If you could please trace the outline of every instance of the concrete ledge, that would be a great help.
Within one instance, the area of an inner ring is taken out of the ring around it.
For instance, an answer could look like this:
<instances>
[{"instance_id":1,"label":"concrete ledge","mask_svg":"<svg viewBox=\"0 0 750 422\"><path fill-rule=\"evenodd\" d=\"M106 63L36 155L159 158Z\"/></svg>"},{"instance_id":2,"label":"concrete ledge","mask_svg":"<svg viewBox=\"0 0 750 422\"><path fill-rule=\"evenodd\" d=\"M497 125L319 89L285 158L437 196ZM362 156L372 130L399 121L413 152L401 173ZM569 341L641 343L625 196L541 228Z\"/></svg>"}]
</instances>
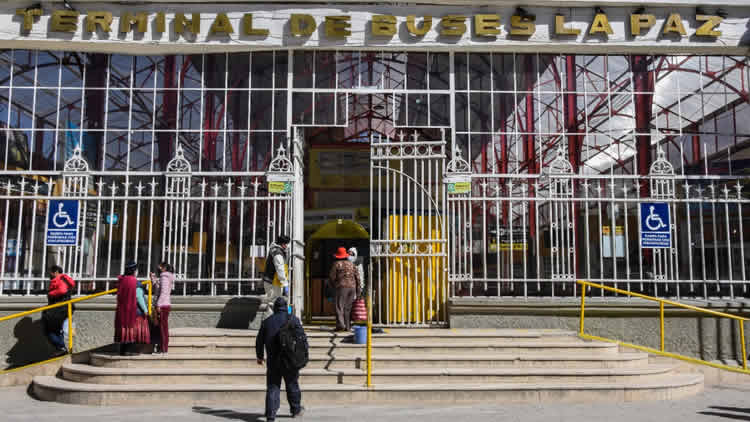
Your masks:
<instances>
[{"instance_id":1,"label":"concrete ledge","mask_svg":"<svg viewBox=\"0 0 750 422\"><path fill-rule=\"evenodd\" d=\"M338 384L320 385L305 385L305 403L348 404L368 402L407 403L422 402L435 403L522 402L544 403L549 402L584 402L599 401L618 402L638 400L669 400L695 394L703 390L703 374L679 374L667 378L622 384L604 383L583 384L579 383L531 383L525 384L499 383L440 385L431 384L397 385L378 385L369 389L363 386ZM122 385L75 383L51 377L36 377L32 385L33 395L42 400L52 400L65 403L107 406L111 405L154 404L213 404L246 403L250 401L262 401L265 395L265 384L245 385L150 385L146 384Z\"/></svg>"}]
</instances>

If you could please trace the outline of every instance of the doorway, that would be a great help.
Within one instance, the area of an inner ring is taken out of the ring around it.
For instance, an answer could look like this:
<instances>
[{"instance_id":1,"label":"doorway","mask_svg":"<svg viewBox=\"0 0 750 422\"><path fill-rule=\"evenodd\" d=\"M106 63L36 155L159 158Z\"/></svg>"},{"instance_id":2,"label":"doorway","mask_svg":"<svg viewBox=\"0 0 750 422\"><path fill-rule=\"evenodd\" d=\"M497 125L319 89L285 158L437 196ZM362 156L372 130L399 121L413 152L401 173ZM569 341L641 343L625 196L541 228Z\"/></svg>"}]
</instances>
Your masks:
<instances>
[{"instance_id":1,"label":"doorway","mask_svg":"<svg viewBox=\"0 0 750 422\"><path fill-rule=\"evenodd\" d=\"M369 131L354 133L346 127L308 127L302 130L305 144L304 211L305 270L306 290L305 295L307 320L317 323L335 323L335 313L332 287L327 284L330 269L334 261L333 254L340 246L348 249L355 247L363 262L369 261L370 168Z\"/></svg>"}]
</instances>

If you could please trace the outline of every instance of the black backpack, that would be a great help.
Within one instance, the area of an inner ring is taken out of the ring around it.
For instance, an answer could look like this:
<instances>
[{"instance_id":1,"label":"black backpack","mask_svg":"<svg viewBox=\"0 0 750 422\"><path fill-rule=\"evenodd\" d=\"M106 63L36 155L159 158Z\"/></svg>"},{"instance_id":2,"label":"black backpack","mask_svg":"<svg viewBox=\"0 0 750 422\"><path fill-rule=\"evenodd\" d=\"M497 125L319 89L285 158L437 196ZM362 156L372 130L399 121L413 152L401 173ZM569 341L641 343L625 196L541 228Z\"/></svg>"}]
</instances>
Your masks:
<instances>
[{"instance_id":1,"label":"black backpack","mask_svg":"<svg viewBox=\"0 0 750 422\"><path fill-rule=\"evenodd\" d=\"M282 365L286 368L292 370L298 370L304 368L307 364L309 360L308 347L306 340L304 336L297 336L292 317L287 317L287 321L281 328L279 332L280 350L280 356Z\"/></svg>"}]
</instances>

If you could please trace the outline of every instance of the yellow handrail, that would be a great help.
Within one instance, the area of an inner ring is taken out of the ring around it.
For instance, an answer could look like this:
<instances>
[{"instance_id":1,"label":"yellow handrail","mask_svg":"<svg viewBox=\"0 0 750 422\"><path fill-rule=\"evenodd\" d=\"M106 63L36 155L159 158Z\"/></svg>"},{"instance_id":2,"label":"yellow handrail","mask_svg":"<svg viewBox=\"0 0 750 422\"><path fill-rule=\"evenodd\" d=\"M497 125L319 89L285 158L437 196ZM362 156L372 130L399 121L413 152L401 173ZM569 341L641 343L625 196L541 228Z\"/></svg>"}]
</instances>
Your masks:
<instances>
[{"instance_id":1,"label":"yellow handrail","mask_svg":"<svg viewBox=\"0 0 750 422\"><path fill-rule=\"evenodd\" d=\"M744 323L748 318L698 307L677 302L632 292L582 280L577 281L581 286L580 332L579 333L580 337L588 339L610 342L659 355L682 360L693 363L701 364L721 369L749 374L747 366L747 357L744 333ZM707 314L736 320L738 321L742 353L742 358L743 364L741 368L710 362L701 359L693 358L665 351L664 305L666 304ZM585 312L586 287L598 288L603 290L656 302L659 302L660 325L660 349L658 350L649 347L636 345L613 339L585 334L584 330Z\"/></svg>"},{"instance_id":2,"label":"yellow handrail","mask_svg":"<svg viewBox=\"0 0 750 422\"><path fill-rule=\"evenodd\" d=\"M75 303L90 300L102 296L118 292L118 288L108 290L89 295L76 298L66 301L29 310L3 317L0 317L0 322L1 322L22 317L47 310L65 306L67 306L68 322L68 353L73 353L73 330L72 326L73 322L72 305ZM140 283L148 286L148 314L151 315L152 301L152 284L151 280L145 280Z\"/></svg>"}]
</instances>

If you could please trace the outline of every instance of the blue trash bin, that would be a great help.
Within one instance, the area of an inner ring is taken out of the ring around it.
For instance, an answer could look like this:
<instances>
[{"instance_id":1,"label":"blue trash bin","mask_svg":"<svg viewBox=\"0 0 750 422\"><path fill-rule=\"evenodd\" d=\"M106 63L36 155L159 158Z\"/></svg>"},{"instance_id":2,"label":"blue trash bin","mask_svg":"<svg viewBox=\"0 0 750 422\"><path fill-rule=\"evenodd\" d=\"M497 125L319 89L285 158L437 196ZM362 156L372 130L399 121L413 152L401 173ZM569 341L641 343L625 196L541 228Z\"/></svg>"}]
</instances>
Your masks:
<instances>
[{"instance_id":1,"label":"blue trash bin","mask_svg":"<svg viewBox=\"0 0 750 422\"><path fill-rule=\"evenodd\" d=\"M366 344L367 340L367 326L355 326L354 329L354 340L355 344Z\"/></svg>"}]
</instances>

